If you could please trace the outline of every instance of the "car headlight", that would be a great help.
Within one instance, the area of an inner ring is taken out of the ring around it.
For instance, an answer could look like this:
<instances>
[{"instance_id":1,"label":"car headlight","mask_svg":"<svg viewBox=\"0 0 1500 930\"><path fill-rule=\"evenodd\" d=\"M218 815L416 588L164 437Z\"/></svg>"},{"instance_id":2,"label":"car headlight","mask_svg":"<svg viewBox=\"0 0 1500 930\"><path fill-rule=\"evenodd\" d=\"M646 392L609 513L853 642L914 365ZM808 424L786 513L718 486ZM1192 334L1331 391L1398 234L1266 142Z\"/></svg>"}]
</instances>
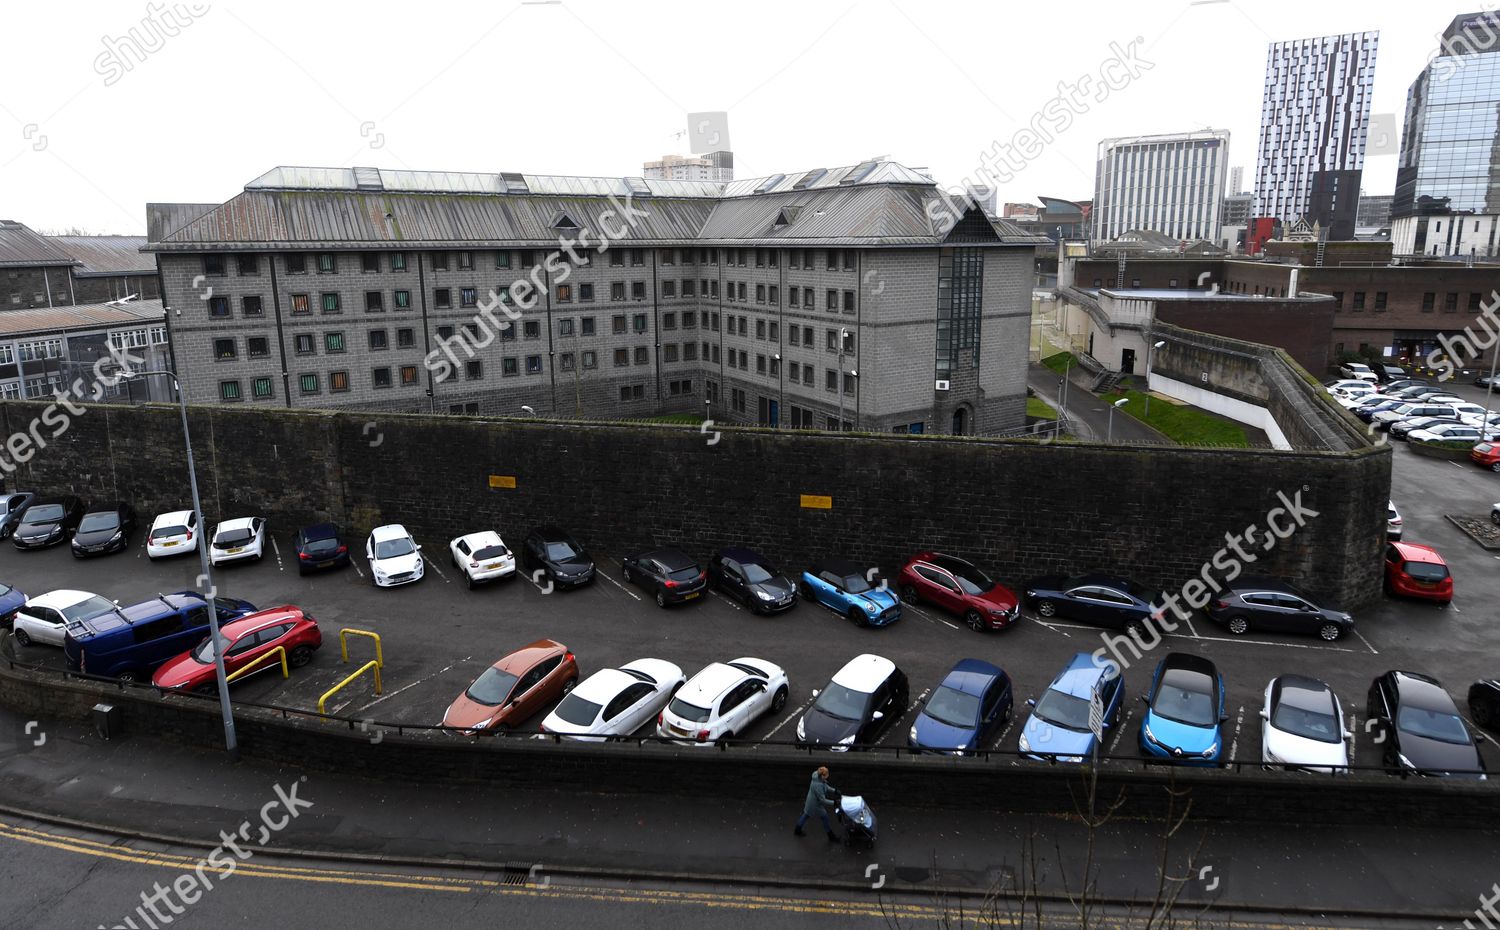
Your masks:
<instances>
[{"instance_id":1,"label":"car headlight","mask_svg":"<svg viewBox=\"0 0 1500 930\"><path fill-rule=\"evenodd\" d=\"M1211 758L1216 755L1219 749L1219 744L1216 740L1211 746L1202 753L1203 758Z\"/></svg>"},{"instance_id":2,"label":"car headlight","mask_svg":"<svg viewBox=\"0 0 1500 930\"><path fill-rule=\"evenodd\" d=\"M909 740L914 743L918 740L918 732L917 728L914 724L909 731Z\"/></svg>"},{"instance_id":3,"label":"car headlight","mask_svg":"<svg viewBox=\"0 0 1500 930\"><path fill-rule=\"evenodd\" d=\"M50 536L48 537L60 534L62 531L61 525L53 525L46 535Z\"/></svg>"},{"instance_id":4,"label":"car headlight","mask_svg":"<svg viewBox=\"0 0 1500 930\"><path fill-rule=\"evenodd\" d=\"M773 595L763 590L757 590L757 597L762 600L768 601L773 600Z\"/></svg>"},{"instance_id":5,"label":"car headlight","mask_svg":"<svg viewBox=\"0 0 1500 930\"><path fill-rule=\"evenodd\" d=\"M1401 766L1411 769L1415 769L1416 767L1409 758L1402 754L1398 753L1398 760Z\"/></svg>"},{"instance_id":6,"label":"car headlight","mask_svg":"<svg viewBox=\"0 0 1500 930\"><path fill-rule=\"evenodd\" d=\"M1154 743L1159 743L1149 725L1143 721L1142 728L1143 734L1148 741Z\"/></svg>"},{"instance_id":7,"label":"car headlight","mask_svg":"<svg viewBox=\"0 0 1500 930\"><path fill-rule=\"evenodd\" d=\"M489 727L492 721L488 720L481 720L473 725L471 729L480 730L485 729Z\"/></svg>"},{"instance_id":8,"label":"car headlight","mask_svg":"<svg viewBox=\"0 0 1500 930\"><path fill-rule=\"evenodd\" d=\"M123 530L117 530L111 537L109 541L112 542L119 540L123 537Z\"/></svg>"},{"instance_id":9,"label":"car headlight","mask_svg":"<svg viewBox=\"0 0 1500 930\"><path fill-rule=\"evenodd\" d=\"M1027 736L1024 731L1019 738L1018 749L1022 752L1031 752L1031 747Z\"/></svg>"},{"instance_id":10,"label":"car headlight","mask_svg":"<svg viewBox=\"0 0 1500 930\"><path fill-rule=\"evenodd\" d=\"M989 613L993 616L1005 616L1008 611L1002 608L996 607L989 607Z\"/></svg>"},{"instance_id":11,"label":"car headlight","mask_svg":"<svg viewBox=\"0 0 1500 930\"><path fill-rule=\"evenodd\" d=\"M1271 764L1285 764L1285 760L1269 751L1264 751L1264 762Z\"/></svg>"},{"instance_id":12,"label":"car headlight","mask_svg":"<svg viewBox=\"0 0 1500 930\"><path fill-rule=\"evenodd\" d=\"M880 606L871 602L867 602L865 605L865 610L871 614L878 614L880 611Z\"/></svg>"},{"instance_id":13,"label":"car headlight","mask_svg":"<svg viewBox=\"0 0 1500 930\"><path fill-rule=\"evenodd\" d=\"M851 745L855 742L856 734L851 734L843 738L838 741L838 745Z\"/></svg>"},{"instance_id":14,"label":"car headlight","mask_svg":"<svg viewBox=\"0 0 1500 930\"><path fill-rule=\"evenodd\" d=\"M797 738L800 740L806 740L805 719L799 719L796 729Z\"/></svg>"},{"instance_id":15,"label":"car headlight","mask_svg":"<svg viewBox=\"0 0 1500 930\"><path fill-rule=\"evenodd\" d=\"M1028 598L1032 598L1036 597L1036 591L1028 589L1024 591L1024 596Z\"/></svg>"}]
</instances>

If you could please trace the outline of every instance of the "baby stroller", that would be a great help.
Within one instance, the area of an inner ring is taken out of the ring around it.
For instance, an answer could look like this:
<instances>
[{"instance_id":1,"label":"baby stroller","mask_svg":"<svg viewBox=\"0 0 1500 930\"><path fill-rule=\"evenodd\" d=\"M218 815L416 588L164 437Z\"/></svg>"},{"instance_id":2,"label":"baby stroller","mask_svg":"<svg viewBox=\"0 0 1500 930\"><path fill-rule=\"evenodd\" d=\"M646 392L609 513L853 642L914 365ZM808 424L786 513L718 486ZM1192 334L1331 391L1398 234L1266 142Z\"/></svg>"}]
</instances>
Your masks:
<instances>
[{"instance_id":1,"label":"baby stroller","mask_svg":"<svg viewBox=\"0 0 1500 930\"><path fill-rule=\"evenodd\" d=\"M872 847L876 839L878 826L875 815L862 796L841 795L838 800L836 810L837 819L844 831L844 841L845 845Z\"/></svg>"}]
</instances>

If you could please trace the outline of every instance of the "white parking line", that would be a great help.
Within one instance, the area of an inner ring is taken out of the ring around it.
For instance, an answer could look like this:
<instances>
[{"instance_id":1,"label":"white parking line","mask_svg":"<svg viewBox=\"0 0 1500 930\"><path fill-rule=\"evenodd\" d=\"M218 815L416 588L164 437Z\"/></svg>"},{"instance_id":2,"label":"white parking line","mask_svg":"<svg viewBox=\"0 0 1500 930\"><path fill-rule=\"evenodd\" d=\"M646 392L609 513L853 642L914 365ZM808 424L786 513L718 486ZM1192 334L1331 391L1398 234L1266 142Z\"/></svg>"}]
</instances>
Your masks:
<instances>
[{"instance_id":1,"label":"white parking line","mask_svg":"<svg viewBox=\"0 0 1500 930\"><path fill-rule=\"evenodd\" d=\"M1365 646L1370 650L1371 654L1377 655L1380 653L1373 646L1359 631L1357 627L1352 627L1354 633Z\"/></svg>"},{"instance_id":2,"label":"white parking line","mask_svg":"<svg viewBox=\"0 0 1500 930\"><path fill-rule=\"evenodd\" d=\"M1201 638L1197 632L1192 620L1192 615L1190 611L1185 618L1193 639Z\"/></svg>"},{"instance_id":3,"label":"white parking line","mask_svg":"<svg viewBox=\"0 0 1500 930\"><path fill-rule=\"evenodd\" d=\"M607 580L617 588L635 600L640 601L641 597L635 592L631 590L605 572L596 571L595 576ZM616 564L622 564L617 562Z\"/></svg>"},{"instance_id":4,"label":"white parking line","mask_svg":"<svg viewBox=\"0 0 1500 930\"><path fill-rule=\"evenodd\" d=\"M467 656L463 659L454 662L434 673L412 682L407 685L393 691L388 692L361 706L359 710L365 710L422 683L445 673L458 665L471 660L473 656Z\"/></svg>"},{"instance_id":5,"label":"white parking line","mask_svg":"<svg viewBox=\"0 0 1500 930\"><path fill-rule=\"evenodd\" d=\"M781 721L768 733L761 739L768 740L794 719L802 715L811 705L815 699L810 696L805 703L793 711Z\"/></svg>"},{"instance_id":6,"label":"white parking line","mask_svg":"<svg viewBox=\"0 0 1500 930\"><path fill-rule=\"evenodd\" d=\"M709 593L721 601L727 604L738 611L745 609L742 606L714 589L708 588Z\"/></svg>"},{"instance_id":7,"label":"white parking line","mask_svg":"<svg viewBox=\"0 0 1500 930\"><path fill-rule=\"evenodd\" d=\"M1059 624L1042 620L1038 617L1027 617L1031 622L1071 639L1071 635L1060 628L1069 624ZM1081 629L1097 629L1090 627L1077 626L1070 628Z\"/></svg>"},{"instance_id":8,"label":"white parking line","mask_svg":"<svg viewBox=\"0 0 1500 930\"><path fill-rule=\"evenodd\" d=\"M1357 713L1351 711L1348 716L1348 731L1355 736L1346 741L1348 749L1348 761L1351 766L1356 764L1357 745L1358 741L1357 736L1359 732L1358 723L1358 717Z\"/></svg>"},{"instance_id":9,"label":"white parking line","mask_svg":"<svg viewBox=\"0 0 1500 930\"><path fill-rule=\"evenodd\" d=\"M909 715L920 706L929 693L930 689L926 689L903 711L901 715L889 728L876 745L885 745L892 735L898 732Z\"/></svg>"},{"instance_id":10,"label":"white parking line","mask_svg":"<svg viewBox=\"0 0 1500 930\"><path fill-rule=\"evenodd\" d=\"M930 622L940 623L954 629L961 629L958 625L943 618L933 616L913 605L909 604L903 603L903 609L910 610Z\"/></svg>"},{"instance_id":11,"label":"white parking line","mask_svg":"<svg viewBox=\"0 0 1500 930\"><path fill-rule=\"evenodd\" d=\"M351 557L350 562L351 567L353 567L356 572L361 579L364 577L362 572L359 568L357 564L356 560Z\"/></svg>"},{"instance_id":12,"label":"white parking line","mask_svg":"<svg viewBox=\"0 0 1500 930\"><path fill-rule=\"evenodd\" d=\"M283 566L278 544L277 544L273 535L270 539L278 566L278 571L284 571L284 566Z\"/></svg>"},{"instance_id":13,"label":"white parking line","mask_svg":"<svg viewBox=\"0 0 1500 930\"><path fill-rule=\"evenodd\" d=\"M1134 709L1130 708L1125 713L1116 727L1116 732L1108 748L1108 754L1113 755L1128 728L1129 722L1133 719Z\"/></svg>"},{"instance_id":14,"label":"white parking line","mask_svg":"<svg viewBox=\"0 0 1500 930\"><path fill-rule=\"evenodd\" d=\"M1008 735L1015 726L1017 719L1014 713L1011 718L997 737L988 748L992 751L998 750Z\"/></svg>"},{"instance_id":15,"label":"white parking line","mask_svg":"<svg viewBox=\"0 0 1500 930\"><path fill-rule=\"evenodd\" d=\"M1245 710L1244 705L1240 705L1237 712L1234 735L1228 755L1229 759L1238 759L1237 749L1239 736L1242 728Z\"/></svg>"},{"instance_id":16,"label":"white parking line","mask_svg":"<svg viewBox=\"0 0 1500 930\"><path fill-rule=\"evenodd\" d=\"M438 567L436 563L423 552L422 554L422 558L429 568L436 572L445 583L451 583L441 571Z\"/></svg>"}]
</instances>

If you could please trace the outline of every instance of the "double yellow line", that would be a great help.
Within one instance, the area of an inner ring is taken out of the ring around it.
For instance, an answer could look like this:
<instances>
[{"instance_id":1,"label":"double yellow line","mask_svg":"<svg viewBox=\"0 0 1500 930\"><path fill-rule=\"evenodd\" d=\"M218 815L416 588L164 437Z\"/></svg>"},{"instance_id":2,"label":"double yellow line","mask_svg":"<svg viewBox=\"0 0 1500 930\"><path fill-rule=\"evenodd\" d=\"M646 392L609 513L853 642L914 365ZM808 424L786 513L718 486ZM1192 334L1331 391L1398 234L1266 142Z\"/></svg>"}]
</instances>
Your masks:
<instances>
[{"instance_id":1,"label":"double yellow line","mask_svg":"<svg viewBox=\"0 0 1500 930\"><path fill-rule=\"evenodd\" d=\"M954 916L953 908L874 901L867 903L697 891L643 889L576 884L513 885L491 879L336 868L272 865L253 858L238 862L233 875L354 887L374 887L448 893L478 893L643 905L693 906L734 910L933 922L938 925ZM90 839L38 830L0 821L0 839L96 858L159 868L179 872L191 872L204 857L144 851ZM1332 927L1215 918L1216 926L1241 930L1336 930ZM1075 926L1077 917L1061 913L1054 916L1058 926ZM963 909L972 918L983 906L978 902L964 902ZM997 914L996 926L1011 926L1005 915Z\"/></svg>"}]
</instances>

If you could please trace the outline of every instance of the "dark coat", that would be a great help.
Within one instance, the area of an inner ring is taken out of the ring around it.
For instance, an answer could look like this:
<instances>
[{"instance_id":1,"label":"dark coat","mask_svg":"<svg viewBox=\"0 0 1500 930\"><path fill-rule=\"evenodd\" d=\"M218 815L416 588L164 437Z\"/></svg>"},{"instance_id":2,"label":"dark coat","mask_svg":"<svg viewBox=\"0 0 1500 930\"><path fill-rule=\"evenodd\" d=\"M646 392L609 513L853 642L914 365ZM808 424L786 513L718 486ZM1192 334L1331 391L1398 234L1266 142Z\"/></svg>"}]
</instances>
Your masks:
<instances>
[{"instance_id":1,"label":"dark coat","mask_svg":"<svg viewBox=\"0 0 1500 930\"><path fill-rule=\"evenodd\" d=\"M833 809L834 803L832 796L833 790L815 769L812 775L811 781L804 806L804 814L811 816L817 815L821 809Z\"/></svg>"}]
</instances>

